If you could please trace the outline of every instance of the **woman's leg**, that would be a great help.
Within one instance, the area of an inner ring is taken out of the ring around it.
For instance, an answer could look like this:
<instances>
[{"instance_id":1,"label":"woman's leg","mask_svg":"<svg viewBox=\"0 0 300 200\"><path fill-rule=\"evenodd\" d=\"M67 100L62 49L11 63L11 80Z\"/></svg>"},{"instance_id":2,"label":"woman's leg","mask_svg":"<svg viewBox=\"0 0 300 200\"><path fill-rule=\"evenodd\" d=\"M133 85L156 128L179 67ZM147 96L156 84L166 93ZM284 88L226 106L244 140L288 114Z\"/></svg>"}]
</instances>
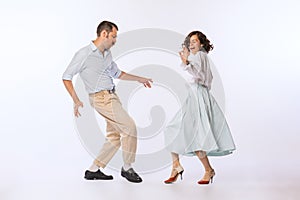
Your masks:
<instances>
[{"instance_id":1,"label":"woman's leg","mask_svg":"<svg viewBox=\"0 0 300 200\"><path fill-rule=\"evenodd\" d=\"M207 156L205 152L203 151L197 151L195 152L197 156L203 165L205 169L205 171L212 171L213 169L211 166Z\"/></svg>"},{"instance_id":2,"label":"woman's leg","mask_svg":"<svg viewBox=\"0 0 300 200\"><path fill-rule=\"evenodd\" d=\"M215 174L214 170L211 166L207 156L205 152L203 151L197 151L195 152L197 156L203 165L205 169L205 173L203 177L198 183L201 184L208 184L211 179L212 179Z\"/></svg>"},{"instance_id":3,"label":"woman's leg","mask_svg":"<svg viewBox=\"0 0 300 200\"><path fill-rule=\"evenodd\" d=\"M183 169L180 163L179 159L179 155L177 153L171 152L173 162L172 167L171 177L173 177L178 173L182 171L183 171Z\"/></svg>"},{"instance_id":4,"label":"woman's leg","mask_svg":"<svg viewBox=\"0 0 300 200\"><path fill-rule=\"evenodd\" d=\"M172 159L173 163L173 168L175 168L179 166L180 166L179 157L179 155L177 153L171 152Z\"/></svg>"},{"instance_id":5,"label":"woman's leg","mask_svg":"<svg viewBox=\"0 0 300 200\"><path fill-rule=\"evenodd\" d=\"M171 174L169 179L164 181L166 183L172 183L176 181L179 175L181 176L181 180L182 179L182 175L184 170L183 169L179 161L179 155L173 152L171 152L173 164L172 162L172 169Z\"/></svg>"}]
</instances>

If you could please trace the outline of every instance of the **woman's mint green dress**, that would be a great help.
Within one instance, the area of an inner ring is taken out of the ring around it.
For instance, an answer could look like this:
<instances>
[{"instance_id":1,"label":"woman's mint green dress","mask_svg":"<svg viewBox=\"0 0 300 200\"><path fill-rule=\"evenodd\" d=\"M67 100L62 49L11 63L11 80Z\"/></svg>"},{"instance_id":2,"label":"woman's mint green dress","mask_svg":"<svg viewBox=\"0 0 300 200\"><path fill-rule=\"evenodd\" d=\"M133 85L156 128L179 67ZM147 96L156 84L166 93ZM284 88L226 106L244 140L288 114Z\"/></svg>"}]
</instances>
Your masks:
<instances>
[{"instance_id":1,"label":"woman's mint green dress","mask_svg":"<svg viewBox=\"0 0 300 200\"><path fill-rule=\"evenodd\" d=\"M182 67L186 70L193 76L194 82L188 87L188 94L181 108L169 123L164 131L166 148L170 151L182 155L195 155L194 152L200 150L204 151L209 156L221 156L229 154L236 148L229 128L223 113L214 98L209 91L211 86L212 76L209 59L204 49L203 49L194 55L192 53L188 58L190 64L186 65L182 64Z\"/></svg>"}]
</instances>

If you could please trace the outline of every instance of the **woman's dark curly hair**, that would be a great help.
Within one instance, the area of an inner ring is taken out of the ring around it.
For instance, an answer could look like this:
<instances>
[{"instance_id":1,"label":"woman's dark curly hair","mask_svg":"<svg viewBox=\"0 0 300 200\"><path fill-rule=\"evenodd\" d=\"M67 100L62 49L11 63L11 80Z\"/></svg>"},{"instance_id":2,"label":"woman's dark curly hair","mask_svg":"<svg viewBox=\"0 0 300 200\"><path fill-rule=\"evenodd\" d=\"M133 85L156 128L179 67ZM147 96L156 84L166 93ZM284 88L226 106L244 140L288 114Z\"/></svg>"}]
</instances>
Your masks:
<instances>
[{"instance_id":1,"label":"woman's dark curly hair","mask_svg":"<svg viewBox=\"0 0 300 200\"><path fill-rule=\"evenodd\" d=\"M197 35L198 39L199 39L201 44L202 44L204 49L205 49L207 53L212 50L213 50L214 47L207 38L202 32L198 31L192 31L192 32L188 34L188 35L185 39L183 44L188 48L189 48L190 43L190 39L193 35Z\"/></svg>"}]
</instances>

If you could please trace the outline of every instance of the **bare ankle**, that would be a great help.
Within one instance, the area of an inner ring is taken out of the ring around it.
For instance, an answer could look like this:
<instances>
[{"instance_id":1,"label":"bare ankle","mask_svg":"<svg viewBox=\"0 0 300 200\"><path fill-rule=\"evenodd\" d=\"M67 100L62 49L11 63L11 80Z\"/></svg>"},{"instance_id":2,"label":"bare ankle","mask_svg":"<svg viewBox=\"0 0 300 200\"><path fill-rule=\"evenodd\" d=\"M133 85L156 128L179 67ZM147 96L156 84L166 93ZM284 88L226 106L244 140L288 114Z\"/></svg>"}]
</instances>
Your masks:
<instances>
[{"instance_id":1,"label":"bare ankle","mask_svg":"<svg viewBox=\"0 0 300 200\"><path fill-rule=\"evenodd\" d=\"M177 168L177 167L181 166L179 162L175 162L177 163L173 163L173 168Z\"/></svg>"}]
</instances>

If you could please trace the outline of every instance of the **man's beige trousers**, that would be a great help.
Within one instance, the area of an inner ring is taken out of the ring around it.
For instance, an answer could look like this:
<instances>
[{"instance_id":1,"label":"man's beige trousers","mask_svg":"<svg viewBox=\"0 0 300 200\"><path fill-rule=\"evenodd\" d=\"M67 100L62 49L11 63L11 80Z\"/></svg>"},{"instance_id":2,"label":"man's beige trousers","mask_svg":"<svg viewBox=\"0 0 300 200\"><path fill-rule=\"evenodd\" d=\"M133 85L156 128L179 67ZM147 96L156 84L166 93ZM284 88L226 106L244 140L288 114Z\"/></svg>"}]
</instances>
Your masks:
<instances>
[{"instance_id":1,"label":"man's beige trousers","mask_svg":"<svg viewBox=\"0 0 300 200\"><path fill-rule=\"evenodd\" d=\"M127 164L134 163L135 159L137 144L137 134L135 122L133 120L124 109L118 97L115 93L110 93L107 91L102 91L97 93L89 95L89 99L91 104L99 114L105 118L107 124L106 131L107 131L106 140L103 146L94 162L94 164L100 167L104 168L107 164L112 158L118 150L121 145L122 149L122 154L124 163Z\"/></svg>"}]
</instances>

